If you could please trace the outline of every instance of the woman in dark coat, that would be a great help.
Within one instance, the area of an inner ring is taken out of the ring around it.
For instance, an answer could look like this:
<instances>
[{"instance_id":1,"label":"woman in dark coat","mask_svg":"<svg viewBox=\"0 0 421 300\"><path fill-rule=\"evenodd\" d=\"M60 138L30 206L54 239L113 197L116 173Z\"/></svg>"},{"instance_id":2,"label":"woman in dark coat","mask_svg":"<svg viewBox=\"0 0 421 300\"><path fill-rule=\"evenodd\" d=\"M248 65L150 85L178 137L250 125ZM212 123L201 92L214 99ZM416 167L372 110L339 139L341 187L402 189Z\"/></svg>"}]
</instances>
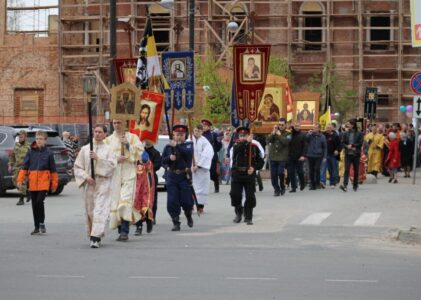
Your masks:
<instances>
[{"instance_id":1,"label":"woman in dark coat","mask_svg":"<svg viewBox=\"0 0 421 300\"><path fill-rule=\"evenodd\" d=\"M407 133L401 132L401 139L399 143L399 149L401 160L401 167L405 173L404 177L409 178L413 163L413 158L414 144L413 140L409 137L408 137Z\"/></svg>"}]
</instances>

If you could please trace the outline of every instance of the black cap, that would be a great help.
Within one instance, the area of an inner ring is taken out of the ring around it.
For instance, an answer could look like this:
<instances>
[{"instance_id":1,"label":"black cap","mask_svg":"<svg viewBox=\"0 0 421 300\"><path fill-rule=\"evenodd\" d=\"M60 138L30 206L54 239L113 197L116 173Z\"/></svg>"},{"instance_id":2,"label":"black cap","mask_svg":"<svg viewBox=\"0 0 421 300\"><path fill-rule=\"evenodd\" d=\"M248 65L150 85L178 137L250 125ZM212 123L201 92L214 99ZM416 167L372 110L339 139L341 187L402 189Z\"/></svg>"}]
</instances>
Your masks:
<instances>
[{"instance_id":1,"label":"black cap","mask_svg":"<svg viewBox=\"0 0 421 300\"><path fill-rule=\"evenodd\" d=\"M250 134L250 129L246 127L240 127L236 129L236 132L239 134Z\"/></svg>"}]
</instances>

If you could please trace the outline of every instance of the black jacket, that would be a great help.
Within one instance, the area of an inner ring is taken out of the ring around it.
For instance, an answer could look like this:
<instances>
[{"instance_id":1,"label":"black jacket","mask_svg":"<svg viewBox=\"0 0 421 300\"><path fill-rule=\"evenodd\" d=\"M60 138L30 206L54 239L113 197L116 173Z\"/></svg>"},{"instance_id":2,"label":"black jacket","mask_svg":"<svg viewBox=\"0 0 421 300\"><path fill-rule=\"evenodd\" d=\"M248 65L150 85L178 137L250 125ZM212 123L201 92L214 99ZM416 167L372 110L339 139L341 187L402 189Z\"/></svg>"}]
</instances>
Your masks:
<instances>
[{"instance_id":1,"label":"black jacket","mask_svg":"<svg viewBox=\"0 0 421 300\"><path fill-rule=\"evenodd\" d=\"M330 156L334 156L334 151L338 151L338 154L341 150L341 141L338 135L335 131L331 131L333 132L330 134L326 132L324 132L325 138L326 136L327 150L327 155Z\"/></svg>"},{"instance_id":2,"label":"black jacket","mask_svg":"<svg viewBox=\"0 0 421 300\"><path fill-rule=\"evenodd\" d=\"M154 172L156 176L156 172L161 168L162 162L161 156L159 151L157 150L152 146L153 147L146 148L145 146L145 149L149 156L149 158L152 163L154 167Z\"/></svg>"},{"instance_id":3,"label":"black jacket","mask_svg":"<svg viewBox=\"0 0 421 300\"><path fill-rule=\"evenodd\" d=\"M289 145L289 150L288 155L289 159L293 159L294 160L298 159L302 156L305 156L306 150L306 135L304 132L292 130L291 135L291 139Z\"/></svg>"},{"instance_id":4,"label":"black jacket","mask_svg":"<svg viewBox=\"0 0 421 300\"><path fill-rule=\"evenodd\" d=\"M345 154L348 155L360 155L361 153L361 148L363 144L363 135L360 131L356 130L353 130L354 134L354 141L351 143L350 140L350 136L351 130L349 130L342 134L342 138L341 142L342 146L345 150ZM347 146L351 144L354 148L355 148L355 151L348 149Z\"/></svg>"}]
</instances>

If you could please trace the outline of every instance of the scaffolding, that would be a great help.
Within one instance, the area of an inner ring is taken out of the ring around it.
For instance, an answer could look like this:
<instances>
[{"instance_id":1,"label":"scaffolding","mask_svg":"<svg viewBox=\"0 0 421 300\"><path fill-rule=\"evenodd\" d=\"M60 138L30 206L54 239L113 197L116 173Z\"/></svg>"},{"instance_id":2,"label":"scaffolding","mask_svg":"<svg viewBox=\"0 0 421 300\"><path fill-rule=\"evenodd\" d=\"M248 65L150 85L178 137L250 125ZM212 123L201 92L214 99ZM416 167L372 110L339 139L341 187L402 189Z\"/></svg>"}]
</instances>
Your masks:
<instances>
[{"instance_id":1,"label":"scaffolding","mask_svg":"<svg viewBox=\"0 0 421 300\"><path fill-rule=\"evenodd\" d=\"M408 104L412 96L409 87L409 81L412 74L421 68L420 50L411 47L410 15L409 0L392 1L346 0L305 1L291 0L196 0L195 23L195 55L204 55L209 47L216 57L230 67L231 61L232 44L253 40L257 43L272 43L272 53L284 57L288 62L296 78L296 86L301 87L311 75L321 71L326 62L334 63L338 72L358 94L358 114L362 115L362 104L366 86L378 86L382 99L379 107L380 121L404 121L397 108L402 104ZM109 0L62 0L60 4L59 44L60 84L60 100L75 105L83 105L83 95L74 91L75 82L87 70L95 71L107 86L109 65L111 61L109 50ZM160 36L157 42L159 50L188 50L188 1L176 0L173 8L165 8L153 1L117 0L117 19L121 20L117 28L117 56L128 57L130 46L133 53L137 53L139 41L142 35L146 19L145 5L150 5L155 34ZM105 108L108 95L105 86L98 86L98 92ZM238 30L232 33L227 31L227 25L231 20L238 23ZM130 23L132 30L126 30L125 23Z\"/></svg>"}]
</instances>

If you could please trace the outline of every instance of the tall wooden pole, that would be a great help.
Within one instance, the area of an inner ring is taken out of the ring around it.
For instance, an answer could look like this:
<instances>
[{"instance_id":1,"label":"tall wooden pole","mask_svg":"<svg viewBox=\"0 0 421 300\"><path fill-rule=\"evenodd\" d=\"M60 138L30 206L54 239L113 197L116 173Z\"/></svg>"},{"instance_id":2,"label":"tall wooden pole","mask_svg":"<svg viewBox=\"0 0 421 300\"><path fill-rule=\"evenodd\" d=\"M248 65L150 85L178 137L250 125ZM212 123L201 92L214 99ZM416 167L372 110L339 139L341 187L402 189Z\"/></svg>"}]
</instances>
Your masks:
<instances>
[{"instance_id":1,"label":"tall wooden pole","mask_svg":"<svg viewBox=\"0 0 421 300\"><path fill-rule=\"evenodd\" d=\"M88 97L87 101L88 105L88 113L89 131L89 138L90 150L92 153L93 149L93 137L92 114L92 110L91 93L87 93L87 97ZM94 161L95 160L91 159L91 176L94 180L95 178Z\"/></svg>"}]
</instances>

